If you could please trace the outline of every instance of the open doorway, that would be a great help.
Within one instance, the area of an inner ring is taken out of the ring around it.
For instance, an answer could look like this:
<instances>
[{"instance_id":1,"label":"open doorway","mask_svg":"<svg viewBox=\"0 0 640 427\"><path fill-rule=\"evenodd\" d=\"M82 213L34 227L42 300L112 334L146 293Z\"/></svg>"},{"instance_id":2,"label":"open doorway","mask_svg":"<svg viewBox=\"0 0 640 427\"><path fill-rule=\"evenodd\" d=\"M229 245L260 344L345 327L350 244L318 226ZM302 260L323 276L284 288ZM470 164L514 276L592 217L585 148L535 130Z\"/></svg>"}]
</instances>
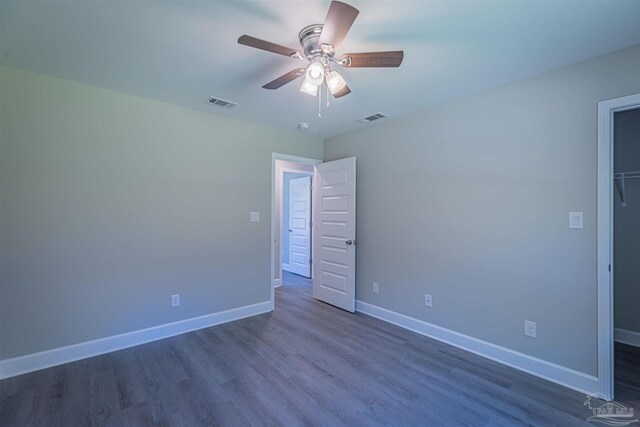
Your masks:
<instances>
[{"instance_id":1,"label":"open doorway","mask_svg":"<svg viewBox=\"0 0 640 427\"><path fill-rule=\"evenodd\" d=\"M640 297L640 271L637 266L640 253L640 156L640 93L620 98L600 102L598 106L598 144L597 249L598 343L598 373L599 397L608 400L615 399L633 406L640 404L640 327L640 313L637 309L637 302Z\"/></svg>"},{"instance_id":2,"label":"open doorway","mask_svg":"<svg viewBox=\"0 0 640 427\"><path fill-rule=\"evenodd\" d=\"M271 269L271 306L275 308L275 288L283 285L284 274L283 265L283 231L289 232L288 223L283 223L283 184L285 173L291 173L312 176L311 198L309 198L311 218L308 222L310 236L309 280L301 274L297 276L310 281L311 292L314 298L350 312L355 312L356 230L356 157L350 157L326 162L272 153L272 164ZM290 253L289 266L293 257ZM307 227L306 221L301 227Z\"/></svg>"},{"instance_id":3,"label":"open doorway","mask_svg":"<svg viewBox=\"0 0 640 427\"><path fill-rule=\"evenodd\" d=\"M312 233L312 187L314 171L314 165L321 163L320 160L300 158L290 156L274 154L274 246L273 251L274 287L278 287L283 285L312 287L312 264L313 256Z\"/></svg>"}]
</instances>

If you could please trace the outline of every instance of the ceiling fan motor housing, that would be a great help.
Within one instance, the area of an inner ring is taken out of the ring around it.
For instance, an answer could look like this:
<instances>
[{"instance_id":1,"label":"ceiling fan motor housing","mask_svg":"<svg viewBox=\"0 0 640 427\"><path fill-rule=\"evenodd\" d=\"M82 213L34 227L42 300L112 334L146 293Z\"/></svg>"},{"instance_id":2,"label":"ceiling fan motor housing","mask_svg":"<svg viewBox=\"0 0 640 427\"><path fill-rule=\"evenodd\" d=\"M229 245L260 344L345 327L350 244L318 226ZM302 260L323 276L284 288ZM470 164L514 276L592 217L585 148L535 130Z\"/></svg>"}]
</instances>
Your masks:
<instances>
[{"instance_id":1,"label":"ceiling fan motor housing","mask_svg":"<svg viewBox=\"0 0 640 427\"><path fill-rule=\"evenodd\" d=\"M305 57L309 60L313 58L318 56L322 56L323 52L320 46L318 46L318 43L323 26L322 24L315 24L304 27L299 34L299 39L304 52Z\"/></svg>"}]
</instances>

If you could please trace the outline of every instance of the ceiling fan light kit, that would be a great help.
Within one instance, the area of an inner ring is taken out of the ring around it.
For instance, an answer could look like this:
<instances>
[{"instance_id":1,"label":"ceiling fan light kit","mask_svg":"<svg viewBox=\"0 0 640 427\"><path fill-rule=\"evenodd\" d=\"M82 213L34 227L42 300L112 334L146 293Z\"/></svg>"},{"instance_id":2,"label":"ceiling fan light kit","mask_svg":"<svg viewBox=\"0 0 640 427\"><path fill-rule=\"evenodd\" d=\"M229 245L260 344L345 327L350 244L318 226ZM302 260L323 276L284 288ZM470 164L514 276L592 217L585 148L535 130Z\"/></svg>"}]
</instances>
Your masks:
<instances>
[{"instance_id":1,"label":"ceiling fan light kit","mask_svg":"<svg viewBox=\"0 0 640 427\"><path fill-rule=\"evenodd\" d=\"M304 79L300 91L313 96L317 96L319 90L324 83L335 99L352 93L345 80L331 65L340 66L351 68L366 67L399 67L403 60L404 55L403 51L354 53L343 54L339 60L335 58L336 50L344 39L359 13L357 9L345 3L337 1L332 1L327 15L324 24L315 24L304 27L299 34L299 40L302 47L301 51L246 35L240 37L237 43L293 58L305 58L311 63L304 69L295 69L264 85L263 88L272 90L277 89L304 75Z\"/></svg>"}]
</instances>

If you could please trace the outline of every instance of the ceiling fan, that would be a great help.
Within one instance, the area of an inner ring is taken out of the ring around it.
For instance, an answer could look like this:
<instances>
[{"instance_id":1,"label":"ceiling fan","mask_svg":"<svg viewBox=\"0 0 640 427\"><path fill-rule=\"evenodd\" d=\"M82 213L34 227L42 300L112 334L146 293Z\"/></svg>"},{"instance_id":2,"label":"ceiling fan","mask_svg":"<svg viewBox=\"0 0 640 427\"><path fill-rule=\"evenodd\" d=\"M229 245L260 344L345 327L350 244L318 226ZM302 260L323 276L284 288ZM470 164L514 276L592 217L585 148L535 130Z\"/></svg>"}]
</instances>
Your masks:
<instances>
[{"instance_id":1,"label":"ceiling fan","mask_svg":"<svg viewBox=\"0 0 640 427\"><path fill-rule=\"evenodd\" d=\"M315 97L324 82L334 98L339 98L352 92L345 80L333 67L337 65L348 68L369 67L399 67L403 60L404 54L403 50L397 51L350 53L343 54L339 59L335 57L336 50L344 39L359 13L356 8L340 1L332 1L327 15L324 24L315 24L307 26L300 31L299 36L302 51L273 43L247 35L243 35L238 39L238 43L244 45L286 56L293 58L306 58L310 64L305 68L296 68L261 87L274 90L304 75L305 77L300 90Z\"/></svg>"}]
</instances>

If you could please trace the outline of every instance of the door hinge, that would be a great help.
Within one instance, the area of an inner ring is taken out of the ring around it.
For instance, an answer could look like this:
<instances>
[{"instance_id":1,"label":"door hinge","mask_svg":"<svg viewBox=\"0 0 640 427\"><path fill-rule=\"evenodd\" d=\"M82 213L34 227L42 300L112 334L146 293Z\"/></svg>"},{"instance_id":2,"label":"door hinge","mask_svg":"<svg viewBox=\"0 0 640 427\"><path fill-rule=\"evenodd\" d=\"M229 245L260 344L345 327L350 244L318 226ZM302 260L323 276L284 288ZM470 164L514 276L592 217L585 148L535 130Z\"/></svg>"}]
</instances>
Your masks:
<instances>
[{"instance_id":1,"label":"door hinge","mask_svg":"<svg viewBox=\"0 0 640 427\"><path fill-rule=\"evenodd\" d=\"M312 262L312 259L309 259L309 263L311 266Z\"/></svg>"},{"instance_id":2,"label":"door hinge","mask_svg":"<svg viewBox=\"0 0 640 427\"><path fill-rule=\"evenodd\" d=\"M311 220L309 223L309 227L312 228L313 227L313 223Z\"/></svg>"},{"instance_id":3,"label":"door hinge","mask_svg":"<svg viewBox=\"0 0 640 427\"><path fill-rule=\"evenodd\" d=\"M609 264L608 267L608 271L611 272L611 264Z\"/></svg>"}]
</instances>

